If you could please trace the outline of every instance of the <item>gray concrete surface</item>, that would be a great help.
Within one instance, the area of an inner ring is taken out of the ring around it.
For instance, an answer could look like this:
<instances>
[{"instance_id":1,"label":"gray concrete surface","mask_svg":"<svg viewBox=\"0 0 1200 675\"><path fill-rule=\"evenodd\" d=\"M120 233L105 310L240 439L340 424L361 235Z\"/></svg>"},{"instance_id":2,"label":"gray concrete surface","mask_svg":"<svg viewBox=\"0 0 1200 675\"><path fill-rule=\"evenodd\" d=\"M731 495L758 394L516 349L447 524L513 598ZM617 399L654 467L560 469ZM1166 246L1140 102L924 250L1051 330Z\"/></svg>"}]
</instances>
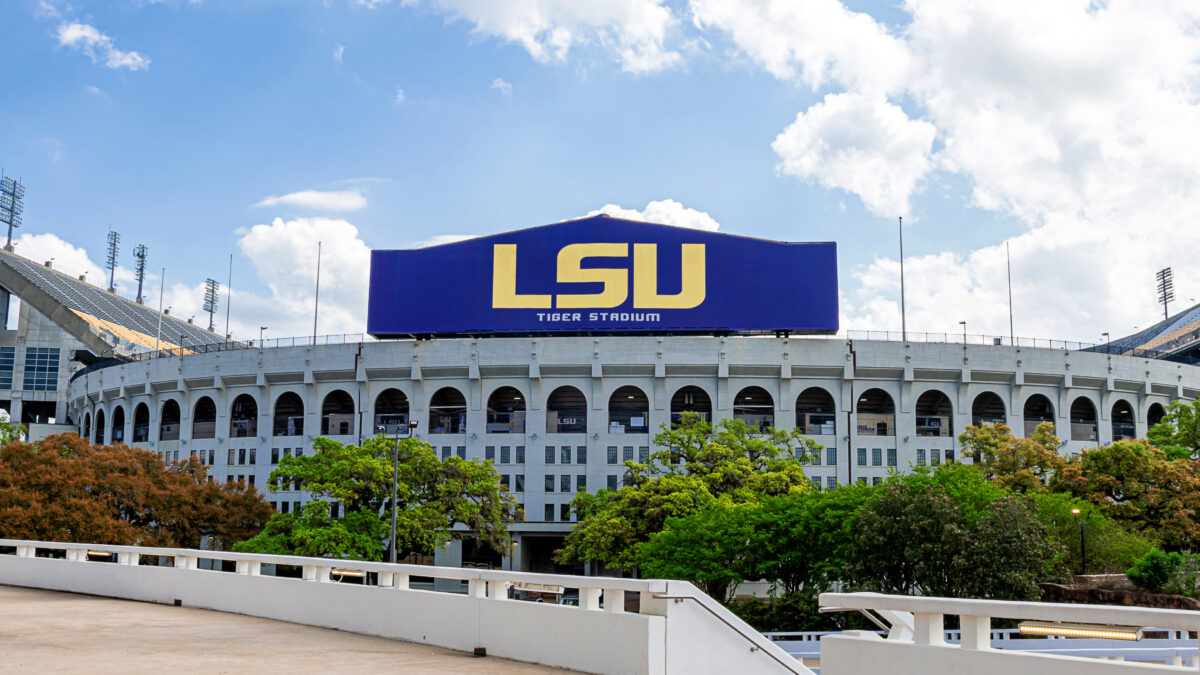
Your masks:
<instances>
[{"instance_id":1,"label":"gray concrete surface","mask_svg":"<svg viewBox=\"0 0 1200 675\"><path fill-rule=\"evenodd\" d=\"M182 608L49 591L0 586L0 673L69 672L107 673L111 672L268 673L368 673L372 672L513 674L569 672L551 668L494 658L480 658L446 649L264 619L191 608Z\"/></svg>"}]
</instances>

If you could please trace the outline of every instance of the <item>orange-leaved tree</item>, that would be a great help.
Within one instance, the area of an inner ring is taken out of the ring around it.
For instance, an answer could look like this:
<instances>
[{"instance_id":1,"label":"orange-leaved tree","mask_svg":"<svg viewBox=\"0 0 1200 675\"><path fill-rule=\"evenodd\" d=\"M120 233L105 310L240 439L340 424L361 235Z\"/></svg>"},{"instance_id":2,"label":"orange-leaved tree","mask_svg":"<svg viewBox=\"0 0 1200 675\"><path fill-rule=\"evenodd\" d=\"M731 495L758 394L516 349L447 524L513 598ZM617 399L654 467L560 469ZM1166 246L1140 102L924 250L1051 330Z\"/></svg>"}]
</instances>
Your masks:
<instances>
[{"instance_id":1,"label":"orange-leaved tree","mask_svg":"<svg viewBox=\"0 0 1200 675\"><path fill-rule=\"evenodd\" d=\"M272 512L269 506L255 488L241 483L209 482L205 467L194 458L166 464L156 453L123 445L95 446L75 434L61 434L31 443L13 442L0 448L0 537L23 539L198 548L205 542L208 548L223 549L260 531Z\"/></svg>"}]
</instances>

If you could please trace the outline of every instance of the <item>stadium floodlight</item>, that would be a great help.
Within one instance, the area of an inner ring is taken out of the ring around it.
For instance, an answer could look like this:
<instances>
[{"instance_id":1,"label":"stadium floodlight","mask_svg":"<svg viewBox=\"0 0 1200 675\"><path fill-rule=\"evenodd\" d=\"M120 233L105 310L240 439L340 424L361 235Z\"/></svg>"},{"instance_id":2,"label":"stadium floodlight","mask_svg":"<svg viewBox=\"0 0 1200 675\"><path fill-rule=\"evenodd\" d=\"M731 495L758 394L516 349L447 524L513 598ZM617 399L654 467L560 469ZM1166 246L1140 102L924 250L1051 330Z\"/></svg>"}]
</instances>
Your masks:
<instances>
[{"instance_id":1,"label":"stadium floodlight","mask_svg":"<svg viewBox=\"0 0 1200 675\"><path fill-rule=\"evenodd\" d=\"M1163 305L1164 311L1164 319L1169 318L1168 303L1175 299L1173 283L1173 271L1171 267L1167 267L1158 271L1156 274L1158 297L1158 302Z\"/></svg>"},{"instance_id":2,"label":"stadium floodlight","mask_svg":"<svg viewBox=\"0 0 1200 675\"><path fill-rule=\"evenodd\" d=\"M110 228L107 238L108 240L106 262L106 269L108 269L110 274L110 282L108 290L115 293L115 269L117 265L120 236L119 233Z\"/></svg>"},{"instance_id":3,"label":"stadium floodlight","mask_svg":"<svg viewBox=\"0 0 1200 675\"><path fill-rule=\"evenodd\" d=\"M25 187L21 182L0 174L0 223L6 224L8 228L6 247L11 247L12 233L15 228L19 227L22 221L23 205L23 200L25 193Z\"/></svg>"},{"instance_id":4,"label":"stadium floodlight","mask_svg":"<svg viewBox=\"0 0 1200 675\"><path fill-rule=\"evenodd\" d=\"M211 278L207 278L205 285L205 291L203 305L203 311L210 313L210 320L208 330L212 331L214 327L214 315L219 303L219 293L220 287L219 282Z\"/></svg>"},{"instance_id":5,"label":"stadium floodlight","mask_svg":"<svg viewBox=\"0 0 1200 675\"><path fill-rule=\"evenodd\" d=\"M135 259L135 272L138 284L136 301L139 305L144 303L143 292L143 285L146 267L148 250L144 244L139 244L133 251L133 255Z\"/></svg>"}]
</instances>

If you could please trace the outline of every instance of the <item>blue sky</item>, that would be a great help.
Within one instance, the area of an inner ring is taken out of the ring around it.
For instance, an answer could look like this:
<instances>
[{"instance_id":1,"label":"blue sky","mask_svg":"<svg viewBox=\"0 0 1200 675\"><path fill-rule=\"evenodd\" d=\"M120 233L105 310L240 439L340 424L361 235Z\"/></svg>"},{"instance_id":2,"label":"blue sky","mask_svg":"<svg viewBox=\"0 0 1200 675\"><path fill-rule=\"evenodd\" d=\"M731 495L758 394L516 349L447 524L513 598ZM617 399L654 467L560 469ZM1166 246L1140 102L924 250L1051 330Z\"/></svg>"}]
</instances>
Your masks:
<instances>
[{"instance_id":1,"label":"blue sky","mask_svg":"<svg viewBox=\"0 0 1200 675\"><path fill-rule=\"evenodd\" d=\"M356 269L366 248L400 248L441 235L483 234L580 216L608 204L640 211L653 201L675 200L681 217L703 211L725 232L789 240L838 241L845 327L898 330L895 216L905 214L910 329L955 332L964 318L980 332L1008 333L999 252L1014 239L1018 334L1090 340L1154 321L1153 269L1174 263L1183 301L1192 296L1187 243L1134 236L1143 218L1187 218L1199 172L1194 164L1196 15L1184 5L1147 13L1115 1L1101 12L1074 1L1039 15L1039 3L839 3L835 0L771 3L748 0L596 0L586 12L564 0L491 3L475 0L66 2L21 0L8 7L0 82L9 96L0 110L0 164L28 186L24 235L55 234L25 241L18 251L94 274L110 225L122 234L124 266L135 242L149 246L151 269L167 268L167 302L179 313L196 314L205 276L224 281L229 254L235 254L235 332L269 320L274 335L304 333L308 268L300 253L317 235L333 241L322 293L323 332L360 331L366 303ZM361 208L300 207L294 199L256 207L264 199L305 191L349 193ZM1033 21L1080 36L1054 47L1030 29ZM1103 55L1099 46L1136 15L1137 24L1123 32L1132 47ZM1124 134L1131 124L1175 126L1169 139ZM1125 280L1097 272L1112 250L1122 251ZM1145 186L1113 173L1118 160L1145 176ZM1137 40L1153 41L1157 55L1138 55ZM1131 91L1150 72L1163 85ZM1136 101L1102 102L1115 91Z\"/></svg>"}]
</instances>

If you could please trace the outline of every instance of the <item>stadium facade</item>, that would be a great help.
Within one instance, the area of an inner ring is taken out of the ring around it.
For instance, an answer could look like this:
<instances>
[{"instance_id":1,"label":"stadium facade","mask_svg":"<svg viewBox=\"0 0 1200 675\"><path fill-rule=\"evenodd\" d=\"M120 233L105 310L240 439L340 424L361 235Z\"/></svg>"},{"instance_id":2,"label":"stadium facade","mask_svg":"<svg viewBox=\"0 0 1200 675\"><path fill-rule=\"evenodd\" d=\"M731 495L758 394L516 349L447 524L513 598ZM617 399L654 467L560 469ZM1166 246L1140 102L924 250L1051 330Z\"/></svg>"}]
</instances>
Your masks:
<instances>
[{"instance_id":1,"label":"stadium facade","mask_svg":"<svg viewBox=\"0 0 1200 675\"><path fill-rule=\"evenodd\" d=\"M167 460L198 456L218 480L245 480L263 488L282 456L309 453L317 435L354 443L377 433L411 432L432 444L441 456L490 458L527 517L513 528L517 545L506 559L466 541L438 555L439 564L493 565L528 570L554 570L550 557L572 525L571 497L621 484L624 462L651 452L654 433L684 411L803 431L824 448L808 460L807 475L823 489L854 482L880 482L890 471L959 460L957 436L967 424L1003 421L1024 437L1043 421L1054 423L1065 453L1144 434L1163 415L1168 402L1200 397L1200 368L1146 351L1018 344L1001 337L974 344L836 336L836 253L831 244L784 244L598 217L415 251L374 253L368 329L379 338L342 342L304 340L280 346L216 341L205 346L186 336L159 351L74 349L69 386L57 392L67 424L97 442L122 441L160 453ZM9 264L27 284L0 279L0 284L22 299L49 284L77 283L109 299L117 296L34 264ZM294 510L311 497L284 489L266 493L278 510ZM113 310L105 310L106 327L144 322ZM76 324L70 339L100 334ZM446 283L447 265L463 273ZM38 315L56 316L48 304Z\"/></svg>"}]
</instances>

